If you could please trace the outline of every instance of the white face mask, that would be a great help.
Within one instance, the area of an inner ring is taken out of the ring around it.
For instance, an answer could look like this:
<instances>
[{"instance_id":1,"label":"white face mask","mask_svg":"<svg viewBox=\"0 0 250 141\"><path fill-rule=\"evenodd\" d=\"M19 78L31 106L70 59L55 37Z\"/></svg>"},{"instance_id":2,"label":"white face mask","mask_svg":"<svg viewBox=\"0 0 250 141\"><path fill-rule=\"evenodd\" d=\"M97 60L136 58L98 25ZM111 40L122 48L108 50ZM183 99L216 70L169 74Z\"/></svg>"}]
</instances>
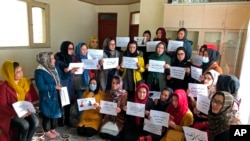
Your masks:
<instances>
[{"instance_id":1,"label":"white face mask","mask_svg":"<svg viewBox=\"0 0 250 141\"><path fill-rule=\"evenodd\" d=\"M207 57L203 57L202 60L203 63L208 63L209 62L209 58Z\"/></svg>"}]
</instances>

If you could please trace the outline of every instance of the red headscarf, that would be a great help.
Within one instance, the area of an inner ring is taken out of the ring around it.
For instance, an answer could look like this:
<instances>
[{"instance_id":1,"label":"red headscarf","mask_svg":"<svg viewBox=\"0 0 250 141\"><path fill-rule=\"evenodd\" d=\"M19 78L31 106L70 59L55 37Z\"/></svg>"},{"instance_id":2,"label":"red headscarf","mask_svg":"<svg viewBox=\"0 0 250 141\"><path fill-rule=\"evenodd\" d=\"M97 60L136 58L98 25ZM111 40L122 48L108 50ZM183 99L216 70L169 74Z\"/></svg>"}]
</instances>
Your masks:
<instances>
[{"instance_id":1,"label":"red headscarf","mask_svg":"<svg viewBox=\"0 0 250 141\"><path fill-rule=\"evenodd\" d=\"M176 123L175 124L179 125L184 115L187 113L188 109L188 103L187 96L186 92L182 89L178 89L173 92L173 96L177 96L178 100L178 104L177 108L174 108L173 104L171 102L168 106L166 110L166 112L170 114L170 115L174 117L174 120L172 120Z\"/></svg>"},{"instance_id":2,"label":"red headscarf","mask_svg":"<svg viewBox=\"0 0 250 141\"><path fill-rule=\"evenodd\" d=\"M135 97L135 103L146 104L149 98L149 88L147 84L143 83L139 84L136 88ZM147 92L146 91L146 95L145 99L141 100L140 98L139 100L138 93L141 88L145 88ZM140 125L141 123L141 117L136 117L136 125Z\"/></svg>"}]
</instances>

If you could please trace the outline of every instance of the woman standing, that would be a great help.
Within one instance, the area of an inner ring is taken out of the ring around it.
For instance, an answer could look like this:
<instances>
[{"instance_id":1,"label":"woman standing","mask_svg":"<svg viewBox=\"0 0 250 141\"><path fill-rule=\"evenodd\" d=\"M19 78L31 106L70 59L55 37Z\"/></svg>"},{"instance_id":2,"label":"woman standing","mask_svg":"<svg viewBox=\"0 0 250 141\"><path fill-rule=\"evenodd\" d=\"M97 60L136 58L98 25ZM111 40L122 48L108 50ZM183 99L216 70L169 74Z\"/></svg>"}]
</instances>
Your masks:
<instances>
[{"instance_id":1,"label":"woman standing","mask_svg":"<svg viewBox=\"0 0 250 141\"><path fill-rule=\"evenodd\" d=\"M37 88L39 92L40 101L39 102L39 108L41 112L42 122L42 126L45 133L45 136L49 138L50 139L54 138L60 135L55 129L56 128L56 124L57 118L61 118L61 112L59 96L59 91L61 88L60 79L59 75L58 70L55 66L55 61L54 54L51 52L40 52L36 57L37 61L39 64L36 70L35 71L35 80Z\"/></svg>"},{"instance_id":2,"label":"woman standing","mask_svg":"<svg viewBox=\"0 0 250 141\"><path fill-rule=\"evenodd\" d=\"M5 80L0 86L0 112L1 110L0 119L0 125L1 129L0 140L3 141L31 141L32 138L39 125L39 120L36 114L29 111L24 115L22 117L18 117L12 105L13 103L23 101L27 101L31 102L31 96L30 87L31 83L28 79L23 77L23 72L22 68L18 62L15 62L7 60L3 64L1 68L1 72L3 77Z\"/></svg>"}]
</instances>

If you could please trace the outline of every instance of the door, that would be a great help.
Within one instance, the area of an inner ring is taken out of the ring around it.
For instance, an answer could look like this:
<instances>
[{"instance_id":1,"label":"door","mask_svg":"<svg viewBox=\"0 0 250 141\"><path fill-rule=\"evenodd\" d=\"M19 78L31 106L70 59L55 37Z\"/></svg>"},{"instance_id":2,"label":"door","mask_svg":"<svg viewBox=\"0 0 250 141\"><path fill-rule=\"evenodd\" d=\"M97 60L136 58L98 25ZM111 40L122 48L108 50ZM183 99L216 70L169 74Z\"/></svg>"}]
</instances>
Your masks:
<instances>
[{"instance_id":1,"label":"door","mask_svg":"<svg viewBox=\"0 0 250 141\"><path fill-rule=\"evenodd\" d=\"M112 37L114 38L116 37L117 29L117 13L99 13L98 16L98 34L99 44L99 48L103 48L103 43L104 39L108 37Z\"/></svg>"},{"instance_id":2,"label":"door","mask_svg":"<svg viewBox=\"0 0 250 141\"><path fill-rule=\"evenodd\" d=\"M137 10L137 12L131 12L130 15L130 21L129 30L129 34L130 40L134 40L134 37L137 36L138 36L139 28L139 22L140 14Z\"/></svg>"}]
</instances>

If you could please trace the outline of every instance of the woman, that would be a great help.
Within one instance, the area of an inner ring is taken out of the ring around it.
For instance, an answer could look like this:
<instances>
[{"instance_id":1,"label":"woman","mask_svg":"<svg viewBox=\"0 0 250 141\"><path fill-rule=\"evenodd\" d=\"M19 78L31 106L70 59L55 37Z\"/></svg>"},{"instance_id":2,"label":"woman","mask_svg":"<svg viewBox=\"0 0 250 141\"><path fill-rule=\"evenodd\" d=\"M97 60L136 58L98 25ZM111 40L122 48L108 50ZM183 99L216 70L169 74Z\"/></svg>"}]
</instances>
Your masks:
<instances>
[{"instance_id":1,"label":"woman","mask_svg":"<svg viewBox=\"0 0 250 141\"><path fill-rule=\"evenodd\" d=\"M56 127L57 118L61 118L61 112L59 95L59 91L61 88L60 79L58 71L59 71L55 66L55 61L54 54L51 52L40 52L36 57L37 61L39 64L35 71L35 80L37 88L39 92L40 101L39 102L39 109L41 112L42 122L42 126L45 133L45 136L49 138L50 139L54 138L60 135L55 129Z\"/></svg>"},{"instance_id":2,"label":"woman","mask_svg":"<svg viewBox=\"0 0 250 141\"><path fill-rule=\"evenodd\" d=\"M127 119L126 125L124 131L124 140L129 141L137 141L140 136L145 136L149 135L153 136L148 132L143 130L144 120L144 118L140 117L127 115L126 119ZM154 104L152 99L149 98L149 88L146 83L141 83L136 87L136 91L134 97L132 101L135 103L144 104L145 106L145 118L149 118L149 116L150 110L154 108ZM157 137L159 138L155 140L159 140L160 137Z\"/></svg>"},{"instance_id":3,"label":"woman","mask_svg":"<svg viewBox=\"0 0 250 141\"><path fill-rule=\"evenodd\" d=\"M106 101L113 102L117 103L117 107L116 110L117 114L116 116L108 115L106 114L101 124L101 130L99 134L101 138L106 139L108 139L112 141L116 141L121 140L121 133L124 127L125 123L125 116L126 114L124 110L125 107L127 102L127 94L126 90L122 89L122 81L121 77L117 76L113 76L112 78L111 85L112 85L111 90L106 91L106 94L104 100ZM107 123L110 122L115 123L118 129L118 134L114 135L105 132L105 129L102 128L104 128L106 123ZM100 106L99 108L101 108Z\"/></svg>"},{"instance_id":4,"label":"woman","mask_svg":"<svg viewBox=\"0 0 250 141\"><path fill-rule=\"evenodd\" d=\"M160 27L156 30L156 37L152 40L155 41L159 41L164 42L167 46L168 44L168 39L166 37L166 30L164 28Z\"/></svg>"},{"instance_id":5,"label":"woman","mask_svg":"<svg viewBox=\"0 0 250 141\"><path fill-rule=\"evenodd\" d=\"M102 115L99 113L98 109L91 109L83 112L80 118L77 128L77 133L80 137L81 136L91 137L98 133L102 119ZM103 100L104 96L104 94L101 90L99 86L99 84L95 78L91 78L89 82L89 89L88 89L83 93L82 98L95 98L96 104L97 105L99 105L100 101Z\"/></svg>"},{"instance_id":6,"label":"woman","mask_svg":"<svg viewBox=\"0 0 250 141\"><path fill-rule=\"evenodd\" d=\"M151 41L151 32L149 30L145 30L143 33L143 37L146 37L146 42Z\"/></svg>"},{"instance_id":7,"label":"woman","mask_svg":"<svg viewBox=\"0 0 250 141\"><path fill-rule=\"evenodd\" d=\"M96 36L92 36L92 38L91 36L88 43L88 47L91 49L99 49L99 41L97 37Z\"/></svg>"},{"instance_id":8,"label":"woman","mask_svg":"<svg viewBox=\"0 0 250 141\"><path fill-rule=\"evenodd\" d=\"M121 58L121 54L120 52L116 50L116 45L115 40L116 39L108 37L110 38L105 39L104 50L103 58L119 58L119 63L117 67L112 69L108 69L104 70L105 69L98 70L97 74L97 78L98 78L100 82L100 86L103 91L110 90L111 88L111 81L112 77L119 74L120 66L119 66ZM99 61L100 63L98 64L102 67L104 61L103 59Z\"/></svg>"},{"instance_id":9,"label":"woman","mask_svg":"<svg viewBox=\"0 0 250 141\"><path fill-rule=\"evenodd\" d=\"M230 93L223 91L217 91L212 98L210 103L210 107L208 113L209 126L208 136L208 140L211 141L229 141L230 139L230 130L229 132L231 122L232 122L233 117L232 112L233 97Z\"/></svg>"},{"instance_id":10,"label":"woman","mask_svg":"<svg viewBox=\"0 0 250 141\"><path fill-rule=\"evenodd\" d=\"M22 68L18 62L15 62L7 60L3 64L1 68L1 73L3 77L5 80L4 82L0 84L0 112L1 110L0 119L1 120L0 125L1 130L0 139L2 141L31 141L32 138L37 129L39 124L39 120L36 114L28 110L27 111L22 117L18 117L12 105L14 103L23 101L27 101L31 102L31 98L30 87L31 83L28 79L23 77L23 72Z\"/></svg>"},{"instance_id":11,"label":"woman","mask_svg":"<svg viewBox=\"0 0 250 141\"><path fill-rule=\"evenodd\" d=\"M168 79L170 83L169 86L174 90L178 89L182 89L187 90L188 86L188 84L191 80L191 64L188 60L187 53L184 47L181 47L177 48L174 61L171 66L176 67L186 68L185 69L185 75L183 81L182 79L172 78L168 74L167 79Z\"/></svg>"},{"instance_id":12,"label":"woman","mask_svg":"<svg viewBox=\"0 0 250 141\"><path fill-rule=\"evenodd\" d=\"M169 104L171 103L171 99L173 92L172 88L168 87L165 88L161 90L160 99L158 99L154 100L155 105L154 109L159 111L163 111L164 112Z\"/></svg>"},{"instance_id":13,"label":"woman","mask_svg":"<svg viewBox=\"0 0 250 141\"><path fill-rule=\"evenodd\" d=\"M128 92L128 98L129 100L134 97L134 95L135 89L137 84L142 81L142 73L145 71L144 66L144 61L143 57L138 54L137 49L137 42L133 41L131 41L128 43L127 50L123 53L123 57L131 57L139 59L136 65L137 69L122 68L121 70L122 74L123 82L123 88L127 90ZM123 63L121 63L121 67L123 67Z\"/></svg>"},{"instance_id":14,"label":"woman","mask_svg":"<svg viewBox=\"0 0 250 141\"><path fill-rule=\"evenodd\" d=\"M165 54L166 48L166 46L164 42L161 42L157 44L156 48L155 53L150 56L149 55L149 60L164 61L166 65L162 66L164 69L165 70L164 73L154 72L149 72L149 74L147 82L149 84L150 90L155 91L159 91L166 87L167 86L166 81L166 76L167 72L166 69L168 69L169 71L171 61L170 57L169 57ZM147 64L146 67L147 70L149 68L149 64Z\"/></svg>"},{"instance_id":15,"label":"woman","mask_svg":"<svg viewBox=\"0 0 250 141\"><path fill-rule=\"evenodd\" d=\"M74 79L74 75L73 75L77 70L78 68L69 69L69 64L72 63L73 63L74 55L74 44L70 41L64 41L61 43L60 52L56 53L55 57L56 59L56 67L58 67L62 73L61 85L64 87L67 87L69 96L71 103L73 102L74 94L75 96ZM64 126L65 123L68 127L72 127L73 126L70 122L70 112L71 104L70 104L63 107L64 113L64 119L63 117L58 120L59 127L60 126Z\"/></svg>"}]
</instances>

